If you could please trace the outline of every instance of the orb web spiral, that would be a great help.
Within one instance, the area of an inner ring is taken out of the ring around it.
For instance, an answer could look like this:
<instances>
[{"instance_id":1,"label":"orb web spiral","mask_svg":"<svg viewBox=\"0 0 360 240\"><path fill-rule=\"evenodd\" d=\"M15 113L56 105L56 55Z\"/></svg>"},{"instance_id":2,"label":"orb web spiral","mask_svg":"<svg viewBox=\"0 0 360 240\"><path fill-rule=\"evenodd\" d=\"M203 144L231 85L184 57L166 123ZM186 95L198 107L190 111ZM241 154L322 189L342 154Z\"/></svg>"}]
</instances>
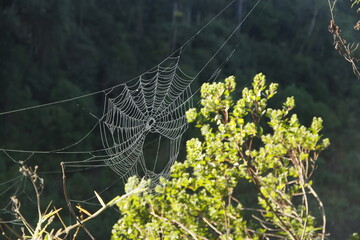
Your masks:
<instances>
[{"instance_id":1,"label":"orb web spiral","mask_svg":"<svg viewBox=\"0 0 360 240\"><path fill-rule=\"evenodd\" d=\"M171 165L175 162L179 153L181 139L188 126L185 114L188 109L192 106L190 85L194 79L183 72L179 66L179 57L172 57L156 67L141 75L136 83L132 85L125 85L120 89L113 89L105 94L104 111L100 126L102 142L108 157L104 162L109 166L117 173L125 178L131 175L137 175L140 169L146 177L156 180L161 176L168 176ZM169 152L167 162L160 172L155 173L155 166L152 170L147 166L146 161L156 161L158 156L152 156L154 159L145 158L143 150L146 138L148 134L154 134L159 135L159 145L163 137L169 141Z\"/></svg>"}]
</instances>

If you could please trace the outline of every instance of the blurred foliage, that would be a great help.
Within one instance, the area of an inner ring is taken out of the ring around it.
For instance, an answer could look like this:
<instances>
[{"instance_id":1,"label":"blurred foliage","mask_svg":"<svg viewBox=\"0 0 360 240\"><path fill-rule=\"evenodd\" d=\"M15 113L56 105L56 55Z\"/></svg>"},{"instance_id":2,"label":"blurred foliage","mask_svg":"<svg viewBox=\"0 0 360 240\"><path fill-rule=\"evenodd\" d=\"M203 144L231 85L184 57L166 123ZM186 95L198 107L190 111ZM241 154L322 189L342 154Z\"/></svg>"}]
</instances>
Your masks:
<instances>
[{"instance_id":1,"label":"blurred foliage","mask_svg":"<svg viewBox=\"0 0 360 240\"><path fill-rule=\"evenodd\" d=\"M358 0L350 0L354 3L352 3L352 7L358 4L360 4L360 1ZM359 11L359 10L360 9L356 10Z\"/></svg>"},{"instance_id":2,"label":"blurred foliage","mask_svg":"<svg viewBox=\"0 0 360 240\"><path fill-rule=\"evenodd\" d=\"M0 112L76 96L125 82L157 64L194 34L230 1L218 0L211 3L205 0L159 0L155 1L99 0L48 0L2 0L0 6ZM298 99L295 111L303 123L308 124L314 114L323 118L325 136L332 138L332 146L319 158L319 170L315 178L315 187L324 201L329 222L328 229L334 239L344 239L359 228L360 207L357 201L360 197L360 154L359 150L360 136L360 100L359 96L360 83L353 75L351 68L333 49L331 36L328 32L329 12L326 1L303 1L263 0L257 9L245 22L238 33L200 75L198 85L206 81L215 69L224 62L227 55L238 43L238 48L229 62L224 65L221 77L232 74L238 76L238 85L242 87L248 84L247 80L257 72L262 71L271 79L276 79L283 88L274 105L279 104L283 96L293 95ZM53 149L68 145L84 136L97 121L88 112L98 116L102 112L103 96L96 96L65 104L8 115L0 116L0 147L22 149ZM181 68L191 75L195 75L208 60L255 2L248 0L237 0L234 5L193 40L183 52ZM95 169L84 173L69 173L69 182L74 182L73 192L79 192L78 200L90 197L74 185L78 182L102 190L117 177L104 170L100 173ZM357 36L352 27L359 20L349 1L338 1L335 11L340 26L351 26L349 30L344 28L343 33L349 41L356 41ZM59 161L78 160L78 156L68 156L64 159L56 155L48 156L35 155L28 163L40 166L40 170L59 170ZM18 176L18 168L5 154L0 153L0 177L2 181ZM60 175L49 174L48 186L44 189L55 202L63 198L59 184ZM81 145L79 149L97 149L101 147L96 134ZM98 237L110 233L111 219L107 224L108 229L99 227ZM107 194L115 196L119 190L108 190ZM1 196L0 201L5 202L11 194ZM7 189L7 185L0 185L0 193ZM13 157L26 160L27 154ZM97 179L91 178L95 174L102 177ZM189 131L188 137L193 136L193 131Z\"/></svg>"}]
</instances>

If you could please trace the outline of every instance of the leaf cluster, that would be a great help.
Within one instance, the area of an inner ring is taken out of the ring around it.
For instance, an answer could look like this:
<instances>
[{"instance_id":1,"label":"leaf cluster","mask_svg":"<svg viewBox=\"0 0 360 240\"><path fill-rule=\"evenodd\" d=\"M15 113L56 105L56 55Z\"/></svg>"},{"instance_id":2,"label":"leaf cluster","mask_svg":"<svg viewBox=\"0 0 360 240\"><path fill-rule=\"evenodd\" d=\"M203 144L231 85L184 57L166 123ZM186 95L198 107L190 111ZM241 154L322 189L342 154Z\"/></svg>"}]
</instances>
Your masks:
<instances>
[{"instance_id":1,"label":"leaf cluster","mask_svg":"<svg viewBox=\"0 0 360 240\"><path fill-rule=\"evenodd\" d=\"M358 0L350 0L352 1L352 5L350 6L354 7L356 5L360 4L360 1ZM359 11L359 10L360 9L356 10Z\"/></svg>"}]
</instances>

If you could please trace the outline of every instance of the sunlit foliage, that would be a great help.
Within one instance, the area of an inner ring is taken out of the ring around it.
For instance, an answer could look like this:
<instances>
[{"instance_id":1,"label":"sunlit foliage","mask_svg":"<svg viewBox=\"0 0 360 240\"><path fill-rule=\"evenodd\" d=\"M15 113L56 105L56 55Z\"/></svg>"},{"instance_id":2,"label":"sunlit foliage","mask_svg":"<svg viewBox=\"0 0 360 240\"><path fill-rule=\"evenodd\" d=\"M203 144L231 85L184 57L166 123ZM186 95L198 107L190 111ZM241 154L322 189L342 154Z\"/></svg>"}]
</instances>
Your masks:
<instances>
[{"instance_id":1,"label":"sunlit foliage","mask_svg":"<svg viewBox=\"0 0 360 240\"><path fill-rule=\"evenodd\" d=\"M201 130L202 139L193 138L187 142L187 159L182 163L178 162L172 167L170 180L163 178L155 188L130 197L118 203L122 216L114 226L111 239L266 239L273 236L282 239L322 239L325 235L324 222L325 214L321 212L323 219L318 221L311 213L309 204L314 200L322 207L322 203L313 189L311 178L319 152L329 145L329 139L321 139L322 120L314 117L310 128L300 124L296 114L288 114L295 106L294 98L288 97L280 109L268 108L268 102L276 93L278 85L273 83L267 86L264 74L258 74L254 78L251 88L244 88L240 99L236 101L233 95L236 87L235 78L232 76L219 83L204 83L201 89L201 109L189 109L187 116L189 122L195 122ZM233 194L242 182L250 183L256 189L257 199L257 207L251 209L243 204L243 200ZM129 179L126 191L130 191L145 181L134 177Z\"/></svg>"}]
</instances>

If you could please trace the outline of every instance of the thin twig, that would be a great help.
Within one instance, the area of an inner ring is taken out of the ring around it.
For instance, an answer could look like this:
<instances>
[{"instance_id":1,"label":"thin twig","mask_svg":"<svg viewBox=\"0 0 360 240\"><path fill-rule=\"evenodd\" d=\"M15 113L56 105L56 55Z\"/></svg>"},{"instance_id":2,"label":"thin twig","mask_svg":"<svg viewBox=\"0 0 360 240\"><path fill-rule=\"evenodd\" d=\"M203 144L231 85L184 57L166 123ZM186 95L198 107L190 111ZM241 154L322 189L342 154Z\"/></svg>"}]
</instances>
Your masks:
<instances>
[{"instance_id":1,"label":"thin twig","mask_svg":"<svg viewBox=\"0 0 360 240\"><path fill-rule=\"evenodd\" d=\"M203 221L209 225L215 232L219 234L220 237L222 234L212 223L211 225L211 222L204 217L202 217Z\"/></svg>"},{"instance_id":2,"label":"thin twig","mask_svg":"<svg viewBox=\"0 0 360 240\"><path fill-rule=\"evenodd\" d=\"M311 186L312 185L307 185L307 189L308 187L309 189L312 194L316 199L318 202L321 209L323 222L322 233L321 239L324 240L326 233L326 218L325 209L323 204L321 200L317 194Z\"/></svg>"},{"instance_id":3,"label":"thin twig","mask_svg":"<svg viewBox=\"0 0 360 240\"><path fill-rule=\"evenodd\" d=\"M273 214L274 212L274 214L281 224L279 224L279 228L280 227L291 236L292 239L296 240L298 239L296 235L293 232L291 228L291 226L289 226L286 224L285 223L279 215L277 211L275 211L275 210L269 201L264 195L261 191L260 186L260 180L254 171L248 163L248 172L253 181L253 182L258 190L259 193L266 203L270 209Z\"/></svg>"},{"instance_id":4,"label":"thin twig","mask_svg":"<svg viewBox=\"0 0 360 240\"><path fill-rule=\"evenodd\" d=\"M102 213L107 209L114 206L116 204L120 201L134 194L137 194L142 192L146 190L147 188L140 185L140 186L132 191L121 196L118 196L114 198L106 204L105 204L98 210L97 211L81 221L78 221L77 223L67 227L63 230L56 233L56 237L66 234L72 230L76 228L83 227L84 229L84 223L85 223L90 220L95 218ZM67 202L69 201L67 195L66 198ZM63 166L62 164L62 168L63 170ZM63 173L64 175L64 170Z\"/></svg>"},{"instance_id":5,"label":"thin twig","mask_svg":"<svg viewBox=\"0 0 360 240\"><path fill-rule=\"evenodd\" d=\"M76 220L79 224L85 231L89 236L92 240L96 240L95 239L90 232L84 225L83 223L78 217L75 213L72 207L70 200L69 200L67 188L66 181L65 169L64 162L61 162L62 175L63 181L63 189L65 200L67 204L69 210L71 214Z\"/></svg>"},{"instance_id":6,"label":"thin twig","mask_svg":"<svg viewBox=\"0 0 360 240\"><path fill-rule=\"evenodd\" d=\"M344 59L350 63L353 69L354 74L359 78L360 78L360 73L359 68L357 65L358 62L360 62L360 59L355 56L354 57L354 53L357 48L357 44L347 44L347 41L340 34L341 30L339 26L337 26L334 15L334 9L336 2L336 0L332 1L334 2L332 4L330 0L328 0L329 9L330 9L331 18L330 23L328 28L329 32L333 35L333 44L335 49L340 55L344 57ZM355 28L356 29L357 24L356 23Z\"/></svg>"}]
</instances>

